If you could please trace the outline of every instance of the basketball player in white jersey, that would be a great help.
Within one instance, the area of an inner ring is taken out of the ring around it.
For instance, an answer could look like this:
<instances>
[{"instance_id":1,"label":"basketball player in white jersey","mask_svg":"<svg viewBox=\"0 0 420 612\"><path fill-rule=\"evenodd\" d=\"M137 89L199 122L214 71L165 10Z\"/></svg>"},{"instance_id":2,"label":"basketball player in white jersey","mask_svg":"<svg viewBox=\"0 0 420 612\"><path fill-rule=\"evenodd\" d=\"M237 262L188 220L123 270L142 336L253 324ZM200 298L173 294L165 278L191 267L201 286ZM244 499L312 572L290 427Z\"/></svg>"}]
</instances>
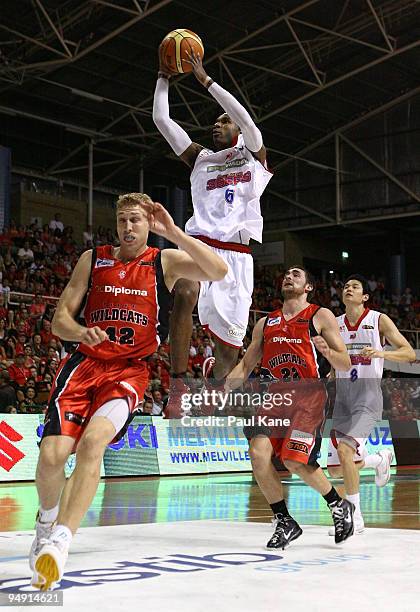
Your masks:
<instances>
[{"instance_id":1,"label":"basketball player in white jersey","mask_svg":"<svg viewBox=\"0 0 420 612\"><path fill-rule=\"evenodd\" d=\"M214 368L213 375L216 380L222 380L234 367L246 332L253 288L253 262L249 245L250 238L262 242L263 221L260 210L260 198L272 175L266 167L266 152L260 131L245 108L228 92L207 75L200 59L192 53L191 59L194 75L225 111L216 120L212 130L214 151L192 142L187 133L170 118L168 101L169 77L161 61L154 97L153 118L156 125L173 150L191 169L191 187L193 206L193 215L186 224L185 231L213 248L228 264L228 273L222 282L205 282L200 284L182 279L176 284L170 331L172 376L175 380L184 377L187 369L189 345L192 331L192 313L198 299L198 311L201 324L211 332L215 341L215 358L209 358ZM180 416L180 395L187 390L183 382L174 380L165 416ZM208 375L208 361L203 368L203 373Z\"/></svg>"},{"instance_id":2,"label":"basketball player in white jersey","mask_svg":"<svg viewBox=\"0 0 420 612\"><path fill-rule=\"evenodd\" d=\"M346 309L345 314L337 317L340 333L345 343L353 365L349 371L336 371L336 396L328 457L328 471L332 477L343 476L347 499L355 505L354 524L356 533L363 533L364 523L360 507L359 480L359 470L365 468L376 469L375 481L378 486L385 486L390 479L390 466L394 453L386 449L374 454L367 454L365 444L377 421L382 418L383 403L381 385L384 357L389 361L406 362L416 360L415 352L390 318L385 314L369 309L366 305L369 299L369 287L366 279L362 275L353 274L346 281L343 290L343 301ZM383 351L385 340L395 348L389 351Z\"/></svg>"}]
</instances>

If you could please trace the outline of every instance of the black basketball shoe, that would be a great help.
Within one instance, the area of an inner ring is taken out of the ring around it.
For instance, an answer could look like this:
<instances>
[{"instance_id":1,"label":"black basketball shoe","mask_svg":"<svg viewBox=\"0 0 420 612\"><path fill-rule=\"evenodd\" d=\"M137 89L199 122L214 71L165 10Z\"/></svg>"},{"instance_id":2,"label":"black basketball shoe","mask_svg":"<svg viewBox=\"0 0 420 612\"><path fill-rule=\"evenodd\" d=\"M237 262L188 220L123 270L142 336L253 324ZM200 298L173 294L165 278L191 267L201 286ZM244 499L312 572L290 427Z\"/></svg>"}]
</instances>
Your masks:
<instances>
[{"instance_id":1,"label":"black basketball shoe","mask_svg":"<svg viewBox=\"0 0 420 612\"><path fill-rule=\"evenodd\" d=\"M302 530L298 524L292 517L279 514L276 514L273 520L273 524L275 527L274 533L267 544L267 548L280 548L284 550L291 542L299 537L303 533Z\"/></svg>"},{"instance_id":2,"label":"black basketball shoe","mask_svg":"<svg viewBox=\"0 0 420 612\"><path fill-rule=\"evenodd\" d=\"M331 511L334 524L335 534L335 543L338 544L344 541L354 534L354 529L353 515L355 510L355 505L345 499L341 499L328 505Z\"/></svg>"}]
</instances>

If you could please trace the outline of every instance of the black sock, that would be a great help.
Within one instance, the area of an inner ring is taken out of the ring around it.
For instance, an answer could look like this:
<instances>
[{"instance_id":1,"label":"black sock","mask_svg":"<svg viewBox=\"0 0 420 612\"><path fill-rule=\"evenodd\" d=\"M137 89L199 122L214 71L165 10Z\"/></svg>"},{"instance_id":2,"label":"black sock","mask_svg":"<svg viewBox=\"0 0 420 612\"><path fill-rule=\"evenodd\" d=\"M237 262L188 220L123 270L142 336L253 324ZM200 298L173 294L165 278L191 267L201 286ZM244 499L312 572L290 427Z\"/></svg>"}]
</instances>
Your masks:
<instances>
[{"instance_id":1,"label":"black sock","mask_svg":"<svg viewBox=\"0 0 420 612\"><path fill-rule=\"evenodd\" d=\"M338 494L335 488L332 486L331 490L325 495L323 496L328 505L329 505L335 502L339 502L342 499Z\"/></svg>"},{"instance_id":2,"label":"black sock","mask_svg":"<svg viewBox=\"0 0 420 612\"><path fill-rule=\"evenodd\" d=\"M288 512L286 504L284 500L282 500L269 505L270 506L274 515L280 514L284 516L290 516Z\"/></svg>"}]
</instances>

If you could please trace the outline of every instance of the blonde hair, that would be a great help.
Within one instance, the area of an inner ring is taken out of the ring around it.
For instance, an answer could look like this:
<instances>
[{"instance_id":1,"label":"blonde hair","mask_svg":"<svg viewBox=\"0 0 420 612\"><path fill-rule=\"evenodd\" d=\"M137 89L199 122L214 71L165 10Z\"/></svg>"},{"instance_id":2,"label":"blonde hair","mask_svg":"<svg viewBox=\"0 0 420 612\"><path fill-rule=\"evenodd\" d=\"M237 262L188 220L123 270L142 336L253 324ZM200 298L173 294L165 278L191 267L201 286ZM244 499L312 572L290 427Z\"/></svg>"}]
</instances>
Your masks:
<instances>
[{"instance_id":1,"label":"blonde hair","mask_svg":"<svg viewBox=\"0 0 420 612\"><path fill-rule=\"evenodd\" d=\"M130 193L128 194L120 195L116 203L116 211L117 213L123 209L128 208L135 206L139 206L143 203L153 204L153 200L151 199L149 195L142 193Z\"/></svg>"}]
</instances>

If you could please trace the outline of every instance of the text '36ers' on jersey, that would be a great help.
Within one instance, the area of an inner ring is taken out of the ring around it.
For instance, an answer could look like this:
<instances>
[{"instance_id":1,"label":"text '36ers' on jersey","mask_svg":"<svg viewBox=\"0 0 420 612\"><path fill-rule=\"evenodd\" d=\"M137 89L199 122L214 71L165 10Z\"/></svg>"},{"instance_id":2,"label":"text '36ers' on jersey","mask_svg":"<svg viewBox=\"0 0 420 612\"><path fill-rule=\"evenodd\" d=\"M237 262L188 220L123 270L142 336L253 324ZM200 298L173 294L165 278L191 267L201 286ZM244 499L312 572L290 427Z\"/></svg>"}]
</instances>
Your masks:
<instances>
[{"instance_id":1,"label":"text '36ers' on jersey","mask_svg":"<svg viewBox=\"0 0 420 612\"><path fill-rule=\"evenodd\" d=\"M170 300L170 294L164 282L160 249L149 247L137 258L125 264L113 257L113 246L107 245L95 248L92 255L92 265L88 291L80 315L87 327L98 326L108 334L109 339L93 347L81 344L77 347L79 351L97 359L106 360L144 358L156 351L161 339L165 338L168 332L168 320Z\"/></svg>"},{"instance_id":2,"label":"text '36ers' on jersey","mask_svg":"<svg viewBox=\"0 0 420 612\"><path fill-rule=\"evenodd\" d=\"M350 357L352 366L350 370L344 371L336 371L336 378L352 378L356 379L365 378L382 378L384 360L379 358L372 358L364 357L360 355L361 351L366 347L373 348L380 351L383 351L379 329L380 312L366 308L357 322L355 326L351 326L347 319L346 315L342 315L337 318L340 334L343 339Z\"/></svg>"},{"instance_id":3,"label":"text '36ers' on jersey","mask_svg":"<svg viewBox=\"0 0 420 612\"><path fill-rule=\"evenodd\" d=\"M264 336L263 355L261 365L261 375L267 377L282 380L316 379L326 377L330 370L330 364L316 349L311 339L318 334L312 319L320 307L316 304L311 304L291 319L285 320L281 309L274 311L267 316L264 329Z\"/></svg>"},{"instance_id":4,"label":"text '36ers' on jersey","mask_svg":"<svg viewBox=\"0 0 420 612\"><path fill-rule=\"evenodd\" d=\"M188 221L185 228L186 233L192 235L201 235L225 242L236 242L248 245L250 238L262 243L263 221L260 208L260 197L273 174L259 161L252 154L245 146L241 133L236 145L230 148L215 152L208 149L201 150L196 160L190 179L194 214Z\"/></svg>"}]
</instances>

